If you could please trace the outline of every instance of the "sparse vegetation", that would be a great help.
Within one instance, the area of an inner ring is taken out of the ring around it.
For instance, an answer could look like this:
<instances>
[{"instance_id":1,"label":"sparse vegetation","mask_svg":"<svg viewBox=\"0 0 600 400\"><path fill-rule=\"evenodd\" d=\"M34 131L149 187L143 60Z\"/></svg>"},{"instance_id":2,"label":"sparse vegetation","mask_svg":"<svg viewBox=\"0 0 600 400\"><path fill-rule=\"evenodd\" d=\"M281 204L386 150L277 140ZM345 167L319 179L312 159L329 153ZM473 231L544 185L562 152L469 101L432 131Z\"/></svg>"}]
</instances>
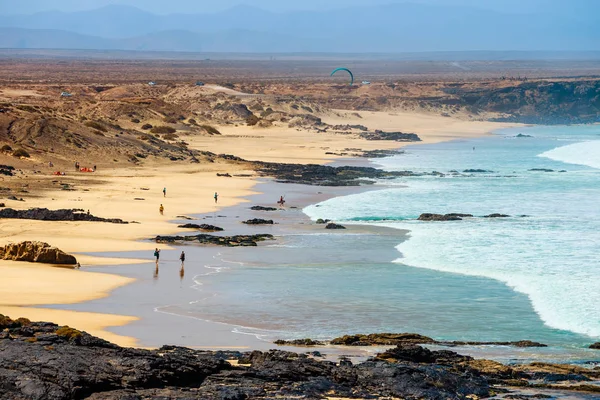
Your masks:
<instances>
[{"instance_id":1,"label":"sparse vegetation","mask_svg":"<svg viewBox=\"0 0 600 400\"><path fill-rule=\"evenodd\" d=\"M130 122L134 123L138 123L142 122L137 118L134 118L130 120L132 121Z\"/></svg>"},{"instance_id":2,"label":"sparse vegetation","mask_svg":"<svg viewBox=\"0 0 600 400\"><path fill-rule=\"evenodd\" d=\"M163 134L174 133L177 131L174 128L166 126L156 126L151 129L151 132L157 134Z\"/></svg>"},{"instance_id":3,"label":"sparse vegetation","mask_svg":"<svg viewBox=\"0 0 600 400\"><path fill-rule=\"evenodd\" d=\"M164 120L165 123L173 124L177 123L177 119L173 117L165 117Z\"/></svg>"},{"instance_id":4,"label":"sparse vegetation","mask_svg":"<svg viewBox=\"0 0 600 400\"><path fill-rule=\"evenodd\" d=\"M201 125L201 129L202 128L208 133L212 135L221 135L220 131L219 131L215 128L209 125Z\"/></svg>"},{"instance_id":5,"label":"sparse vegetation","mask_svg":"<svg viewBox=\"0 0 600 400\"><path fill-rule=\"evenodd\" d=\"M31 323L32 322L28 319L24 318L19 318L13 321L10 317L0 314L0 330L2 330L6 328L13 328L30 325Z\"/></svg>"},{"instance_id":6,"label":"sparse vegetation","mask_svg":"<svg viewBox=\"0 0 600 400\"><path fill-rule=\"evenodd\" d=\"M188 122L191 125L197 125L197 121L194 119L189 119Z\"/></svg>"},{"instance_id":7,"label":"sparse vegetation","mask_svg":"<svg viewBox=\"0 0 600 400\"><path fill-rule=\"evenodd\" d=\"M0 148L0 151L4 152L8 152L12 151L12 147L9 145L6 144L4 145Z\"/></svg>"},{"instance_id":8,"label":"sparse vegetation","mask_svg":"<svg viewBox=\"0 0 600 400\"><path fill-rule=\"evenodd\" d=\"M94 121L89 121L84 123L85 126L95 129L102 132L107 132L107 131L106 127L99 123Z\"/></svg>"},{"instance_id":9,"label":"sparse vegetation","mask_svg":"<svg viewBox=\"0 0 600 400\"><path fill-rule=\"evenodd\" d=\"M152 129L154 127L150 124L145 124L143 125L142 125L141 129L144 130Z\"/></svg>"},{"instance_id":10,"label":"sparse vegetation","mask_svg":"<svg viewBox=\"0 0 600 400\"><path fill-rule=\"evenodd\" d=\"M179 136L173 133L170 133L168 134L163 135L163 139L165 140L172 141L176 140L178 137Z\"/></svg>"},{"instance_id":11,"label":"sparse vegetation","mask_svg":"<svg viewBox=\"0 0 600 400\"><path fill-rule=\"evenodd\" d=\"M19 157L29 158L30 156L30 155L27 151L22 148L19 148L15 150L12 155L15 157Z\"/></svg>"},{"instance_id":12,"label":"sparse vegetation","mask_svg":"<svg viewBox=\"0 0 600 400\"><path fill-rule=\"evenodd\" d=\"M82 336L82 332L67 326L63 326L56 331L56 334L69 340L78 339Z\"/></svg>"}]
</instances>

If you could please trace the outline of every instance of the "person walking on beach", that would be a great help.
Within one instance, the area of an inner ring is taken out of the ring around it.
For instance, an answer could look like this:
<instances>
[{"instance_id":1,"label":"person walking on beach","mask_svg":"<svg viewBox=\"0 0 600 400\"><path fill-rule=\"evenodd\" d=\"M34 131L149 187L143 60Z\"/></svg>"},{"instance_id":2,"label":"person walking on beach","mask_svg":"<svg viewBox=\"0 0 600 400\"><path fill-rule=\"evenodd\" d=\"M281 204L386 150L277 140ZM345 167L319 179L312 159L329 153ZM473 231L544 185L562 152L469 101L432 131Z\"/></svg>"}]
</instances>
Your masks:
<instances>
[{"instance_id":1,"label":"person walking on beach","mask_svg":"<svg viewBox=\"0 0 600 400\"><path fill-rule=\"evenodd\" d=\"M160 249L156 248L155 248L154 257L156 258L156 262L158 265L160 254Z\"/></svg>"},{"instance_id":2,"label":"person walking on beach","mask_svg":"<svg viewBox=\"0 0 600 400\"><path fill-rule=\"evenodd\" d=\"M283 207L285 203L284 197L282 196L280 196L280 198L278 202L277 202L281 208L282 207Z\"/></svg>"},{"instance_id":3,"label":"person walking on beach","mask_svg":"<svg viewBox=\"0 0 600 400\"><path fill-rule=\"evenodd\" d=\"M166 197L166 187L164 187L163 190L163 197Z\"/></svg>"},{"instance_id":4,"label":"person walking on beach","mask_svg":"<svg viewBox=\"0 0 600 400\"><path fill-rule=\"evenodd\" d=\"M78 161L76 161L75 164L75 170L78 171L79 171L79 169L80 165Z\"/></svg>"},{"instance_id":5,"label":"person walking on beach","mask_svg":"<svg viewBox=\"0 0 600 400\"><path fill-rule=\"evenodd\" d=\"M214 194L214 198L216 204L218 201L218 193L216 192Z\"/></svg>"},{"instance_id":6,"label":"person walking on beach","mask_svg":"<svg viewBox=\"0 0 600 400\"><path fill-rule=\"evenodd\" d=\"M185 253L186 252L182 251L180 256L179 258L181 262L182 266L183 267L185 260Z\"/></svg>"},{"instance_id":7,"label":"person walking on beach","mask_svg":"<svg viewBox=\"0 0 600 400\"><path fill-rule=\"evenodd\" d=\"M165 215L163 214L164 212L164 208L163 204L160 204L159 211L161 215Z\"/></svg>"}]
</instances>

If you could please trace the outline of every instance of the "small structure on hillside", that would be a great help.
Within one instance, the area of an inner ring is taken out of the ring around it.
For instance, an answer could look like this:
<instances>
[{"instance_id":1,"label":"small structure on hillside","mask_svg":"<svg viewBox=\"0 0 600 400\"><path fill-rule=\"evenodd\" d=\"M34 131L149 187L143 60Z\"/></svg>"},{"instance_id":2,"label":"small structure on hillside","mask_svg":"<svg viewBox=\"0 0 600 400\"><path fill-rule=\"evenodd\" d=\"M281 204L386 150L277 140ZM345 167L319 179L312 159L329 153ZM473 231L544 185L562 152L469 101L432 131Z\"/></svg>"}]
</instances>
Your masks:
<instances>
[{"instance_id":1,"label":"small structure on hillside","mask_svg":"<svg viewBox=\"0 0 600 400\"><path fill-rule=\"evenodd\" d=\"M72 94L68 92L64 91L62 92L61 92L60 96L63 97L72 97Z\"/></svg>"},{"instance_id":2,"label":"small structure on hillside","mask_svg":"<svg viewBox=\"0 0 600 400\"><path fill-rule=\"evenodd\" d=\"M154 86L157 84L155 83L157 82L152 81L148 82L148 85L150 86Z\"/></svg>"},{"instance_id":3,"label":"small structure on hillside","mask_svg":"<svg viewBox=\"0 0 600 400\"><path fill-rule=\"evenodd\" d=\"M364 80L366 81L362 81L362 85L369 85L372 83L369 81Z\"/></svg>"},{"instance_id":4,"label":"small structure on hillside","mask_svg":"<svg viewBox=\"0 0 600 400\"><path fill-rule=\"evenodd\" d=\"M195 86L204 86L205 84L204 82L200 81L196 81Z\"/></svg>"}]
</instances>

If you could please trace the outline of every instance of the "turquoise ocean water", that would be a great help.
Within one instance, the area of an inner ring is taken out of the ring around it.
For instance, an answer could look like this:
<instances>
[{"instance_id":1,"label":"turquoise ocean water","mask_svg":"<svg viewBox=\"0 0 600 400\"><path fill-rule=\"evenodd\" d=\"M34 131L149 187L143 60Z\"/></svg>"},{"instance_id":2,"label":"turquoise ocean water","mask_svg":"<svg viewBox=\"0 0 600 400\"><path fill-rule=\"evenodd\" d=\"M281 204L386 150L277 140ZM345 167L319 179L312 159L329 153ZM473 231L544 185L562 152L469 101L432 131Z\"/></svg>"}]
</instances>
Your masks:
<instances>
[{"instance_id":1,"label":"turquoise ocean water","mask_svg":"<svg viewBox=\"0 0 600 400\"><path fill-rule=\"evenodd\" d=\"M303 210L312 219L327 218L343 224L367 224L410 230L408 240L402 241L401 236L311 231L283 235L278 242L244 254L223 250L217 274L214 268L195 277L201 297L178 312L204 319L240 325L240 332L257 334L267 339L309 337L327 339L341 334L381 332L416 332L440 339L497 341L528 339L541 341L562 349L581 349L600 338L600 166L600 126L575 126L571 127L536 127L500 131L492 137L407 147L405 153L376 161L384 170L440 171L446 177L412 177L376 183L381 189L334 198ZM469 218L462 221L439 223L417 222L416 218L423 212L443 213L460 212L481 216L496 212L512 215L504 219ZM454 175L449 171L461 171L477 168L491 172ZM530 171L534 169L550 169L555 172Z\"/></svg>"}]
</instances>

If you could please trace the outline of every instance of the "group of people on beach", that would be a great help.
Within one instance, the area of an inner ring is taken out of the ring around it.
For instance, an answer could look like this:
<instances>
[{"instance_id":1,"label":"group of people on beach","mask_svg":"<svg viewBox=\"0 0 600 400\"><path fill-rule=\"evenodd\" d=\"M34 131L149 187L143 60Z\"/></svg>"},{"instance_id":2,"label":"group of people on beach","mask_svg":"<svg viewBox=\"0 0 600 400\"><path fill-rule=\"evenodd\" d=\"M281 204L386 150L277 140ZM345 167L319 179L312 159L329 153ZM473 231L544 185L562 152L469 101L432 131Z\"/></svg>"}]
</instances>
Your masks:
<instances>
[{"instance_id":1,"label":"group of people on beach","mask_svg":"<svg viewBox=\"0 0 600 400\"><path fill-rule=\"evenodd\" d=\"M165 209L163 204L161 203L159 207L159 211L160 215L164 215L164 211ZM218 192L215 192L213 196L214 202L218 204L218 200L219 196ZM166 196L167 190L165 186L162 191L164 199Z\"/></svg>"},{"instance_id":2,"label":"group of people on beach","mask_svg":"<svg viewBox=\"0 0 600 400\"><path fill-rule=\"evenodd\" d=\"M159 266L159 261L160 257L161 249L157 248L155 248L154 255L156 262L156 266L154 274L154 278L158 278ZM182 251L179 257L179 259L181 262L180 274L180 278L183 279L185 272L184 266L185 264L186 255L184 251Z\"/></svg>"}]
</instances>

